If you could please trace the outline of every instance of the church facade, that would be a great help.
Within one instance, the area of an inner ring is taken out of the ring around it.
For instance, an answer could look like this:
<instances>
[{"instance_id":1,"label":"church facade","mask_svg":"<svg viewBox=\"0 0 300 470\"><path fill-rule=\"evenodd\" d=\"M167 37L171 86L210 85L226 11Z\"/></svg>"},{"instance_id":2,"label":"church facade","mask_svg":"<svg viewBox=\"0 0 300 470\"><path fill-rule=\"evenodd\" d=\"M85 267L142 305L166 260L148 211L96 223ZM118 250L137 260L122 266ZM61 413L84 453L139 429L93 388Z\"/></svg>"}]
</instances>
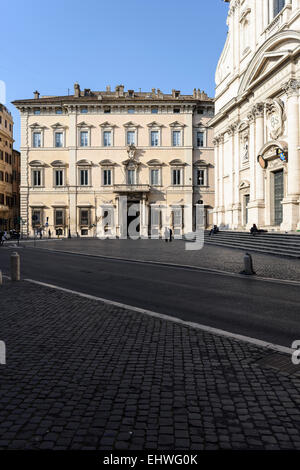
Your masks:
<instances>
[{"instance_id":1,"label":"church facade","mask_svg":"<svg viewBox=\"0 0 300 470\"><path fill-rule=\"evenodd\" d=\"M215 196L214 223L235 230L248 230L254 222L258 227L273 231L293 231L300 230L300 137L299 128L300 118L299 98L300 76L300 0L225 0L228 4L228 36L217 67L216 76L216 85L215 116L209 123L214 127L215 165Z\"/></svg>"}]
</instances>

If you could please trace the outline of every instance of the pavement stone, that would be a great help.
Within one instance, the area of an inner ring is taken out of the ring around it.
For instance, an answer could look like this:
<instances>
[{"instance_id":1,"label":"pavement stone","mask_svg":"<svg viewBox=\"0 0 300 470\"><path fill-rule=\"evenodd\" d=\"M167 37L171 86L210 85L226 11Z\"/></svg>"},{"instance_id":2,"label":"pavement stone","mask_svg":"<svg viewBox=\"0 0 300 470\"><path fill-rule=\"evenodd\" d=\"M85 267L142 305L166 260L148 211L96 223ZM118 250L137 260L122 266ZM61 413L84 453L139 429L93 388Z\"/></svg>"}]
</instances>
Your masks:
<instances>
[{"instance_id":1,"label":"pavement stone","mask_svg":"<svg viewBox=\"0 0 300 470\"><path fill-rule=\"evenodd\" d=\"M0 393L0 449L45 449L136 450L140 449L159 450L267 449L300 449L299 389L300 373L289 375L271 368L262 368L257 362L271 353L266 349L171 322L25 282L11 283L7 281L0 289L0 339L5 341L7 349L7 365L0 365L1 388Z\"/></svg>"}]
</instances>

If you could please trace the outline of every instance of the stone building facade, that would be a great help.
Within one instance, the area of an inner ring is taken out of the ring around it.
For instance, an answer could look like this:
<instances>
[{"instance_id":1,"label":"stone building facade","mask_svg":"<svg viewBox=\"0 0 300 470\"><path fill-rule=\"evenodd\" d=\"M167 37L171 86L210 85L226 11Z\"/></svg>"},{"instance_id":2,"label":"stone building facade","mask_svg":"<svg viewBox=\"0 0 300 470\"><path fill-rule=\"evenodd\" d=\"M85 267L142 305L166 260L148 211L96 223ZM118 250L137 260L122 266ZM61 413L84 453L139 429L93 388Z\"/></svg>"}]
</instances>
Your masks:
<instances>
[{"instance_id":1,"label":"stone building facade","mask_svg":"<svg viewBox=\"0 0 300 470\"><path fill-rule=\"evenodd\" d=\"M215 186L216 194L214 214L214 222L232 229L248 229L254 222L261 228L278 231L292 231L300 229L300 136L299 132L300 38L300 0L227 0L229 8L228 19L228 36L217 67L216 76L216 85L215 116L210 123L214 128L215 160Z\"/></svg>"},{"instance_id":2,"label":"stone building facade","mask_svg":"<svg viewBox=\"0 0 300 470\"><path fill-rule=\"evenodd\" d=\"M155 226L158 234L164 229L163 208L168 221L178 235L191 232L195 225L195 204L204 204L206 211L206 223L208 227L212 222L212 210L214 205L213 130L207 125L214 113L214 103L205 93L195 89L192 95L182 95L178 89L167 95L155 89L150 92L125 91L121 84L113 90L108 86L105 91L82 90L76 82L73 96L42 97L35 91L34 98L14 101L21 114L21 212L24 233L31 235L37 230L51 235L72 236L103 236L107 232L119 237L125 234L134 214L127 214L127 221L123 217L124 204L130 205L136 203L140 220L137 230L141 236L148 237L150 223Z\"/></svg>"},{"instance_id":3,"label":"stone building facade","mask_svg":"<svg viewBox=\"0 0 300 470\"><path fill-rule=\"evenodd\" d=\"M7 108L4 105L0 104L0 231L7 231L18 228L19 220L19 186L20 170L18 170L18 161L20 161L20 157L15 155L19 152L13 150L13 119L11 114Z\"/></svg>"}]
</instances>

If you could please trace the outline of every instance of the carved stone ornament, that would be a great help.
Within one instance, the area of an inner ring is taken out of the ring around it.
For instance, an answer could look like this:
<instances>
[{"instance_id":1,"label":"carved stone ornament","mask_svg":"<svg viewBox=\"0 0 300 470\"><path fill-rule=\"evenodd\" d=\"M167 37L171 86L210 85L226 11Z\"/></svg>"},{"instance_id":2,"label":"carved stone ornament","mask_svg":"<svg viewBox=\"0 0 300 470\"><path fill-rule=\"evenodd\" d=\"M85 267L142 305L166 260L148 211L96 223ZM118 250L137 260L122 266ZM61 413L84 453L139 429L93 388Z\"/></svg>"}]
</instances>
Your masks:
<instances>
[{"instance_id":1,"label":"carved stone ornament","mask_svg":"<svg viewBox=\"0 0 300 470\"><path fill-rule=\"evenodd\" d=\"M268 100L266 104L266 122L270 137L272 140L276 140L283 134L284 130L284 121L285 117L284 110L284 105L282 101L278 99Z\"/></svg>"},{"instance_id":2,"label":"carved stone ornament","mask_svg":"<svg viewBox=\"0 0 300 470\"><path fill-rule=\"evenodd\" d=\"M242 160L242 162L247 162L249 159L249 152L248 147L249 149L249 142L248 144L249 138L248 132L244 132L241 136L242 156L241 154Z\"/></svg>"},{"instance_id":3,"label":"carved stone ornament","mask_svg":"<svg viewBox=\"0 0 300 470\"><path fill-rule=\"evenodd\" d=\"M136 154L136 147L132 144L131 144L127 147L127 151L129 159L132 160L135 158Z\"/></svg>"}]
</instances>

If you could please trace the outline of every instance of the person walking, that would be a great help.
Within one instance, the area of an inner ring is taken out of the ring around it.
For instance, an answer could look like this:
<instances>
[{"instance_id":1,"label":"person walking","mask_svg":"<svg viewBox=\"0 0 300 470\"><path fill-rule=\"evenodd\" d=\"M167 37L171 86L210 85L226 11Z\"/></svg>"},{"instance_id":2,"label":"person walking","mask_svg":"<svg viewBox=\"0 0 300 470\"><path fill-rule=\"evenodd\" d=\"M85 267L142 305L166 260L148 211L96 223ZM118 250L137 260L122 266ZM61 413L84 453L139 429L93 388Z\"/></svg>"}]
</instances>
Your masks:
<instances>
[{"instance_id":1,"label":"person walking","mask_svg":"<svg viewBox=\"0 0 300 470\"><path fill-rule=\"evenodd\" d=\"M51 236L51 231L49 228L48 233L48 237L50 240Z\"/></svg>"},{"instance_id":2,"label":"person walking","mask_svg":"<svg viewBox=\"0 0 300 470\"><path fill-rule=\"evenodd\" d=\"M171 228L169 228L169 241L172 242L172 236L173 232Z\"/></svg>"}]
</instances>

